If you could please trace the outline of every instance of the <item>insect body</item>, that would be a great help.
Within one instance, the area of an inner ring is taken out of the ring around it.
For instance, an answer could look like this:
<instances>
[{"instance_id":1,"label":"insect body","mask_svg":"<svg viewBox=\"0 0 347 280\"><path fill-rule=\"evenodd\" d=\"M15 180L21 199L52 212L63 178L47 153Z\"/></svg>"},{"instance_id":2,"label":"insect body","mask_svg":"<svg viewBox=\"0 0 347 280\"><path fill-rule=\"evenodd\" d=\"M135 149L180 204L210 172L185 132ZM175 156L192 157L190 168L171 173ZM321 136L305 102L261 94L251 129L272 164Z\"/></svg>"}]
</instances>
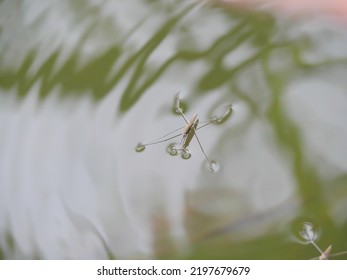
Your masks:
<instances>
[{"instance_id":1,"label":"insect body","mask_svg":"<svg viewBox=\"0 0 347 280\"><path fill-rule=\"evenodd\" d=\"M182 135L183 136L181 142L183 150L184 149L188 147L194 135L198 125L199 121L198 117L197 119L197 114L195 114L193 118L189 121L185 127L184 127Z\"/></svg>"}]
</instances>

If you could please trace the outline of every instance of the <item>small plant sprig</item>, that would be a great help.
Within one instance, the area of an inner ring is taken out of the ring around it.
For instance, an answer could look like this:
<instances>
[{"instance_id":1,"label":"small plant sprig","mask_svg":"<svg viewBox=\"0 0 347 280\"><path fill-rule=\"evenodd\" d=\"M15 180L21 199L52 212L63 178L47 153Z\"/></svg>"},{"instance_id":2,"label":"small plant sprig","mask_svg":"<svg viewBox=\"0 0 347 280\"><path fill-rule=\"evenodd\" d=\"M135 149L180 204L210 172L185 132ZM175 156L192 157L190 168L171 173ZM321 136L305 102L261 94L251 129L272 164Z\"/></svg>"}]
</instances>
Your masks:
<instances>
[{"instance_id":1,"label":"small plant sprig","mask_svg":"<svg viewBox=\"0 0 347 280\"><path fill-rule=\"evenodd\" d=\"M317 244L316 241L318 238L318 233L310 222L305 222L301 231L299 232L304 241L304 243L313 245L317 250L320 254L320 256L313 259L326 260L330 258L330 257L347 254L347 251L339 252L340 253L331 254L332 249L332 245L329 245L326 250L323 251Z\"/></svg>"}]
</instances>

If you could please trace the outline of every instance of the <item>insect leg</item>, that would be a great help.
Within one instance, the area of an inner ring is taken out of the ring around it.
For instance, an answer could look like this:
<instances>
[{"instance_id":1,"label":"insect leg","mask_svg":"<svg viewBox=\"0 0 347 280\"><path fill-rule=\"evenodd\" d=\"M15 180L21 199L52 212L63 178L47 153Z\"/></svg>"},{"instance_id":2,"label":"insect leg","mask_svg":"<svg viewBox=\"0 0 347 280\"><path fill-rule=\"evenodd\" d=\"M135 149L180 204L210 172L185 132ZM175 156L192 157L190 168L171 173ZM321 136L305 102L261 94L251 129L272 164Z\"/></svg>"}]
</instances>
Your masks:
<instances>
[{"instance_id":1,"label":"insect leg","mask_svg":"<svg viewBox=\"0 0 347 280\"><path fill-rule=\"evenodd\" d=\"M197 134L195 128L193 128L194 130L194 135L196 138L198 142L200 148L205 157L211 165L212 162L208 157L204 150Z\"/></svg>"}]
</instances>

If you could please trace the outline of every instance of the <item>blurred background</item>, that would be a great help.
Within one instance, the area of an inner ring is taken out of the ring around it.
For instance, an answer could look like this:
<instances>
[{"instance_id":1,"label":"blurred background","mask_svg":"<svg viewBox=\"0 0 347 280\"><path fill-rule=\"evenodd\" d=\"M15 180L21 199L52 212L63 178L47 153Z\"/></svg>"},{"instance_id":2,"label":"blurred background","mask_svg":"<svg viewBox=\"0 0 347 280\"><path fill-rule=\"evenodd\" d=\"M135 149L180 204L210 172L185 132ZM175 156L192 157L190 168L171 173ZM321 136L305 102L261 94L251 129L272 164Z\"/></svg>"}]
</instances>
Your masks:
<instances>
[{"instance_id":1,"label":"blurred background","mask_svg":"<svg viewBox=\"0 0 347 280\"><path fill-rule=\"evenodd\" d=\"M312 223L318 236L316 242L323 250L332 244L334 253L347 250L347 39L346 24L319 11L298 17L266 8L262 5L244 7L217 2L177 0L78 1L56 0L2 0L0 7L0 258L5 259L310 259L320 255L314 247L304 244L299 233L305 221ZM138 142L146 143L184 125L184 121L174 110L176 92L180 92L182 108L189 118L198 112L200 120L207 120L224 113L227 105L232 104L232 114L219 124L212 124L198 131L200 140L208 156L216 162L218 167L214 173L210 171L195 139L190 144L191 158L187 160L169 155L166 150L170 141L147 147L143 152L135 152Z\"/></svg>"}]
</instances>

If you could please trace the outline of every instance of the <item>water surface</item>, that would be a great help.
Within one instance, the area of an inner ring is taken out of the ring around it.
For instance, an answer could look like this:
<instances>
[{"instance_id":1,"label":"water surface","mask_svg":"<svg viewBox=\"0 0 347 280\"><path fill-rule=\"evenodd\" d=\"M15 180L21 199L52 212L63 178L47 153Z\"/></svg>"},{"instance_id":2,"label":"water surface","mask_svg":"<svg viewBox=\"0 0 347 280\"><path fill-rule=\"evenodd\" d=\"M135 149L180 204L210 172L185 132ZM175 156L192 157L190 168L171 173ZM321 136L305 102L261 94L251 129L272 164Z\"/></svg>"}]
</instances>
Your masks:
<instances>
[{"instance_id":1,"label":"water surface","mask_svg":"<svg viewBox=\"0 0 347 280\"><path fill-rule=\"evenodd\" d=\"M69 259L144 258L309 259L319 255L314 247L299 242L298 235L304 222L311 222L321 230L317 244L324 249L333 243L333 253L347 249L347 159L346 154L347 132L347 70L347 35L345 27L321 17L291 20L259 12L246 12L223 6L199 4L195 1L37 1L1 1L0 6L0 249L0 257L6 259ZM135 151L136 144L150 141L184 125L184 120L175 110L175 96L178 91L182 99L181 106L189 119L197 112L201 122L223 114L227 105L232 104L232 114L223 122L212 124L197 132L207 156L218 164L218 172L211 172L195 138L190 145L191 157L187 160L169 155L166 150L171 141L147 147L140 154Z\"/></svg>"}]
</instances>

